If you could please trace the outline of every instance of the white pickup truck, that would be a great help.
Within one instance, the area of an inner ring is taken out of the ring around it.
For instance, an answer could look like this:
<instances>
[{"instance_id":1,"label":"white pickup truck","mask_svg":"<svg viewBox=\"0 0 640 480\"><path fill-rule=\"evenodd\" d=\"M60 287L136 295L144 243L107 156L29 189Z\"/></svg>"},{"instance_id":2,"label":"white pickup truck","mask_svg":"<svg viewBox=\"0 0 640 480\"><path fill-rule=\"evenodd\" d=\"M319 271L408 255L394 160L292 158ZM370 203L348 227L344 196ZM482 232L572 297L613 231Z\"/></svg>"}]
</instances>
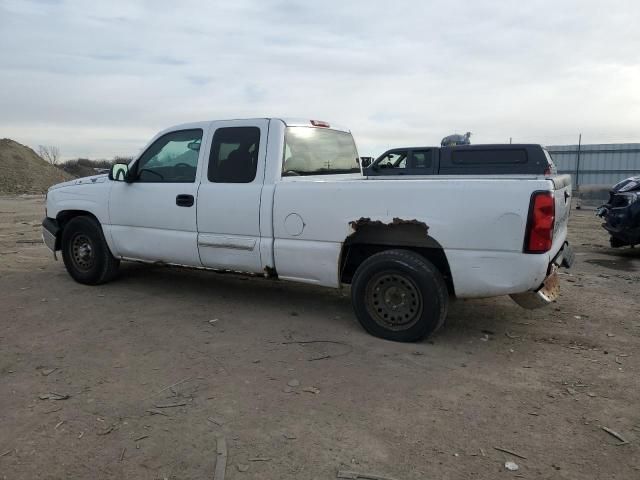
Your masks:
<instances>
[{"instance_id":1,"label":"white pickup truck","mask_svg":"<svg viewBox=\"0 0 640 480\"><path fill-rule=\"evenodd\" d=\"M84 178L52 186L48 192L42 238L53 252L61 250L66 269L77 282L92 285L106 282L115 277L121 259L247 273L334 288L350 285L355 315L366 330L380 337L400 341L416 341L436 331L445 321L449 299L511 295L520 305L531 308L552 302L558 294L557 267L570 266L573 256L566 240L570 203L569 176L515 175L363 176L355 143L349 131L324 121L261 119L199 122L176 126L159 133L131 164L115 164L109 175Z\"/></svg>"}]
</instances>

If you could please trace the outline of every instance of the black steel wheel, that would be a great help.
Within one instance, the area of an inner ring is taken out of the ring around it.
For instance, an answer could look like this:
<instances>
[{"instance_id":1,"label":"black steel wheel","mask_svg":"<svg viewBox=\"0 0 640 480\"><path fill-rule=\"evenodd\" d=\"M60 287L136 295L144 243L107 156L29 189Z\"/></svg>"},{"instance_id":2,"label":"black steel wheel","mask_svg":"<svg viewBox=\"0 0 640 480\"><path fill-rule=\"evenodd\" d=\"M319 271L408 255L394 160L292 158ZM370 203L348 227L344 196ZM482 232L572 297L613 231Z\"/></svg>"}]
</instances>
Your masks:
<instances>
[{"instance_id":1,"label":"black steel wheel","mask_svg":"<svg viewBox=\"0 0 640 480\"><path fill-rule=\"evenodd\" d=\"M353 306L358 320L369 333L385 339L408 342L421 340L441 327L445 321L448 303L448 294L445 282L440 273L429 261L415 252L404 250L387 250L374 255L365 260L358 268L353 278L351 290Z\"/></svg>"},{"instance_id":2,"label":"black steel wheel","mask_svg":"<svg viewBox=\"0 0 640 480\"><path fill-rule=\"evenodd\" d=\"M423 307L422 297L416 284L409 276L403 275L393 270L379 272L373 276L366 286L365 300L368 313L374 321L382 327L397 331L409 328L419 321Z\"/></svg>"},{"instance_id":3,"label":"black steel wheel","mask_svg":"<svg viewBox=\"0 0 640 480\"><path fill-rule=\"evenodd\" d=\"M90 238L85 234L77 231L73 236L71 242L71 249L72 255L71 259L76 269L86 272L91 270L94 264L95 255L94 254L94 247Z\"/></svg>"}]
</instances>

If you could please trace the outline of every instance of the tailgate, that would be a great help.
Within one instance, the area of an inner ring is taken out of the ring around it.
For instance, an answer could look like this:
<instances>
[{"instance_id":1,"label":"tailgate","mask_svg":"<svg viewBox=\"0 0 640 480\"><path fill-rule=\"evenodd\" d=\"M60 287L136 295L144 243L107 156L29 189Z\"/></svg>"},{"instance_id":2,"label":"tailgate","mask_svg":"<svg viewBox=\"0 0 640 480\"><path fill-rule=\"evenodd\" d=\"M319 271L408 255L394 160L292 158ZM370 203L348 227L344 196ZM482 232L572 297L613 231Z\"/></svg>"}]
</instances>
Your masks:
<instances>
[{"instance_id":1,"label":"tailgate","mask_svg":"<svg viewBox=\"0 0 640 480\"><path fill-rule=\"evenodd\" d=\"M562 247L566 241L567 235L568 224L571 208L571 202L572 188L570 175L559 175L549 178L553 183L554 188L555 208L555 217L553 241L553 245L550 253L554 256Z\"/></svg>"}]
</instances>

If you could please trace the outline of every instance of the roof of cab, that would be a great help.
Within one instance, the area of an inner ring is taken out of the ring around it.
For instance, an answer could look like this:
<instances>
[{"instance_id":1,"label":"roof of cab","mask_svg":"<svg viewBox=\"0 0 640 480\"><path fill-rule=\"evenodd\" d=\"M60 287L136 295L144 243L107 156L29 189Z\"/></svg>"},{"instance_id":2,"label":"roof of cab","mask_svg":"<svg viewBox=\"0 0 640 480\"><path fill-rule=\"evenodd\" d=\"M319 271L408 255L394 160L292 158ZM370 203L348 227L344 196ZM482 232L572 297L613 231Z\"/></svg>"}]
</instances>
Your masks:
<instances>
[{"instance_id":1,"label":"roof of cab","mask_svg":"<svg viewBox=\"0 0 640 480\"><path fill-rule=\"evenodd\" d=\"M333 130L341 131L350 133L349 129L343 126L334 124L333 122L326 122L331 126L327 127L317 127L311 124L311 119L284 117L257 117L253 118L220 119L205 121L191 122L182 124L174 125L163 130L161 133L165 133L173 130L182 129L203 128L207 127L210 123L222 121L234 121L269 120L278 120L283 122L286 126L291 127L327 128Z\"/></svg>"},{"instance_id":2,"label":"roof of cab","mask_svg":"<svg viewBox=\"0 0 640 480\"><path fill-rule=\"evenodd\" d=\"M315 127L310 123L312 120L317 121L322 121L328 123L330 127L316 127L314 128L328 128L333 130L337 130L346 132L350 132L350 130L343 126L335 124L330 121L326 121L319 119L292 118L274 118L272 119L281 120L287 126L295 127L300 126L305 127Z\"/></svg>"},{"instance_id":3,"label":"roof of cab","mask_svg":"<svg viewBox=\"0 0 640 480\"><path fill-rule=\"evenodd\" d=\"M440 149L446 148L455 149L483 150L488 149L503 149L526 148L535 148L539 147L544 148L539 144L527 144L523 143L521 144L472 144L466 145L436 146L420 146L396 147L388 150L384 153L389 153L397 151L414 150L424 150L437 148Z\"/></svg>"}]
</instances>

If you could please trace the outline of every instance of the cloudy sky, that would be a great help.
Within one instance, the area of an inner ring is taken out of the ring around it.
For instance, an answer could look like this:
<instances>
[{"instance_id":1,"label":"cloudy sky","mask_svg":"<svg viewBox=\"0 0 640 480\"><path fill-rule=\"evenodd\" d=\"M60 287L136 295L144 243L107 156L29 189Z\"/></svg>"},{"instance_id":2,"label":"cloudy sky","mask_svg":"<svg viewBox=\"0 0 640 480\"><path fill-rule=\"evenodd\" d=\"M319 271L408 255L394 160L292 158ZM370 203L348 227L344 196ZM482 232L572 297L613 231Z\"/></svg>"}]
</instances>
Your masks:
<instances>
[{"instance_id":1,"label":"cloudy sky","mask_svg":"<svg viewBox=\"0 0 640 480\"><path fill-rule=\"evenodd\" d=\"M40 144L59 145L63 157L111 158L115 155L135 154L158 130L185 121L261 116L288 116L330 120L351 127L362 155L375 155L393 146L437 144L447 133L471 131L473 143L530 141L546 144L575 143L580 131L586 143L640 141L640 3L636 1L426 1L286 0L164 1L0 0L0 137L8 137L34 147Z\"/></svg>"}]
</instances>

